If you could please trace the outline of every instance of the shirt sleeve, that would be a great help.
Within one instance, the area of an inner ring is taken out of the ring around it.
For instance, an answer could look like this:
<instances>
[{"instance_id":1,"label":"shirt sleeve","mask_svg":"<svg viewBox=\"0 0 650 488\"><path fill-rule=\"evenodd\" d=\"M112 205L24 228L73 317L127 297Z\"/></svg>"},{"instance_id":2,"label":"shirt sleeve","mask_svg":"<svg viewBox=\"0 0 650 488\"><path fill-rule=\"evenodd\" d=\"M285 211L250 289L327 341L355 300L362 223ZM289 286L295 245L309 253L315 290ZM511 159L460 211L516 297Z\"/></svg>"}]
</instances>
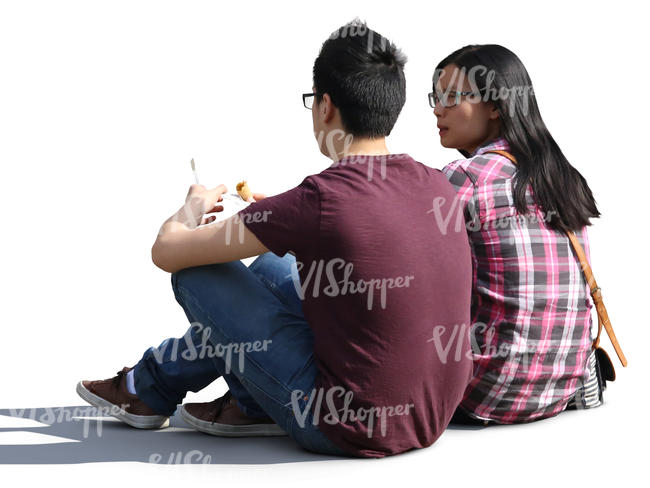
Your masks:
<instances>
[{"instance_id":1,"label":"shirt sleeve","mask_svg":"<svg viewBox=\"0 0 650 488\"><path fill-rule=\"evenodd\" d=\"M283 193L265 198L251 204L237 213L246 227L271 251L281 257L291 250L294 254L301 253L306 247L312 247L320 241L320 194L318 186L311 176L308 176L296 187Z\"/></svg>"},{"instance_id":2,"label":"shirt sleeve","mask_svg":"<svg viewBox=\"0 0 650 488\"><path fill-rule=\"evenodd\" d=\"M478 205L477 186L475 181L465 170L461 165L462 160L456 160L445 166L442 170L443 173L454 188L457 196L462 206L465 220L468 230L472 230L480 227L479 209Z\"/></svg>"}]
</instances>

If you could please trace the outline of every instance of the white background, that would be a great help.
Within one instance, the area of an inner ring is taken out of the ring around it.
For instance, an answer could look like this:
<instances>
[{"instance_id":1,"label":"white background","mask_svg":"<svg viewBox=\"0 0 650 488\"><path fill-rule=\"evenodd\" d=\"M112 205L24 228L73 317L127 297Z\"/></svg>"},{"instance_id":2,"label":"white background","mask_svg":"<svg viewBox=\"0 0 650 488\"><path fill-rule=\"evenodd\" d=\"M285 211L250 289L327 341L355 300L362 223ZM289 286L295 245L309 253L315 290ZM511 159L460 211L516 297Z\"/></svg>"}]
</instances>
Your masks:
<instances>
[{"instance_id":1,"label":"white background","mask_svg":"<svg viewBox=\"0 0 650 488\"><path fill-rule=\"evenodd\" d=\"M157 466L134 462L21 466L0 465L0 480L19 475L21 480L65 477L69 484L143 482L154 485L187 483L297 486L328 484L461 486L564 485L642 482L642 459L647 458L647 304L647 259L648 29L642 2L406 2L371 1L276 2L0 1L0 109L2 326L0 408L82 405L74 390L77 380L108 378L124 365L134 365L147 347L183 334L189 323L172 295L169 275L152 265L150 251L160 224L181 206L193 177L188 160L194 157L201 183L209 187L224 183L232 192L237 181L247 179L252 189L272 195L288 189L331 164L316 148L309 113L301 104L301 93L311 91L311 70L321 44L334 29L358 16L406 52L407 102L388 142L391 152L404 152L437 169L461 155L440 146L427 96L435 63L465 44L498 43L514 51L528 68L544 120L571 163L587 178L603 216L590 229L592 264L617 334L630 363L626 370L616 363L618 378L607 390L605 407L586 412L568 412L538 423L481 431L449 430L430 448L381 460L320 461L278 464L187 466ZM188 395L187 400L211 400L226 390L220 379L203 392ZM617 361L606 337L603 343Z\"/></svg>"}]
</instances>

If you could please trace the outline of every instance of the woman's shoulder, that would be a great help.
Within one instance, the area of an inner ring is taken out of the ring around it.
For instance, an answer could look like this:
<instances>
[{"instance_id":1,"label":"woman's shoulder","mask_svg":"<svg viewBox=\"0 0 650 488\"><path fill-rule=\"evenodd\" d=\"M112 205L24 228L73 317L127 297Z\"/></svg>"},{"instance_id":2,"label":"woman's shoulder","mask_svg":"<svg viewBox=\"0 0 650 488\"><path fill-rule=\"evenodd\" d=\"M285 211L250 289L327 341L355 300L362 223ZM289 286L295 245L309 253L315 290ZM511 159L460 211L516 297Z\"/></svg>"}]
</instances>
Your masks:
<instances>
[{"instance_id":1,"label":"woman's shoulder","mask_svg":"<svg viewBox=\"0 0 650 488\"><path fill-rule=\"evenodd\" d=\"M446 165L442 170L445 175L449 177L460 172L464 173L474 184L482 184L495 179L508 179L513 177L516 171L516 166L507 158L501 155L492 153L484 153L472 156L472 157L455 160Z\"/></svg>"}]
</instances>

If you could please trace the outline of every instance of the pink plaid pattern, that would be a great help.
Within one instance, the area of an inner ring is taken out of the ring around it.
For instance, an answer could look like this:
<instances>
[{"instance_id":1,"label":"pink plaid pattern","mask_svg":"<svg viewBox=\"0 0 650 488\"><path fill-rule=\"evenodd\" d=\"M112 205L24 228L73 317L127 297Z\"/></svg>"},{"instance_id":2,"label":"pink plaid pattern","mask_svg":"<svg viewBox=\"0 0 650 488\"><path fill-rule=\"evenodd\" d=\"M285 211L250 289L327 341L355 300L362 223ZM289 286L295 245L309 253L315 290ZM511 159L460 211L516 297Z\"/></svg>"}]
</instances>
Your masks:
<instances>
[{"instance_id":1,"label":"pink plaid pattern","mask_svg":"<svg viewBox=\"0 0 650 488\"><path fill-rule=\"evenodd\" d=\"M568 401L588 378L588 358L591 346L591 305L588 288L567 236L548 227L542 210L534 203L530 185L526 197L531 215L520 216L514 207L511 185L517 166L501 155L484 153L491 150L509 150L508 142L501 137L478 149L470 158L453 161L442 170L455 189L463 206L473 262L472 339L474 375L466 390L461 406L473 417L504 423L525 422L552 416L564 410ZM576 234L590 262L586 227Z\"/></svg>"}]
</instances>

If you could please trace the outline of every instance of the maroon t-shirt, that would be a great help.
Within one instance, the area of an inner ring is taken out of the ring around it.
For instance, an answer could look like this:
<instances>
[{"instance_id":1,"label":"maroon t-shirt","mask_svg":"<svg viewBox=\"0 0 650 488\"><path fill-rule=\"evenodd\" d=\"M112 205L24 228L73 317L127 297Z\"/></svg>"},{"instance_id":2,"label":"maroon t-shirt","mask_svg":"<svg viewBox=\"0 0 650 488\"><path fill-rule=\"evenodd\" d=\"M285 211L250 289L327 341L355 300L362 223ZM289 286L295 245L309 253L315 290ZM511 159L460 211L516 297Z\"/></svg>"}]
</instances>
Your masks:
<instances>
[{"instance_id":1,"label":"maroon t-shirt","mask_svg":"<svg viewBox=\"0 0 650 488\"><path fill-rule=\"evenodd\" d=\"M362 457L381 457L431 445L445 429L472 375L469 333L472 273L471 256L462 211L453 188L441 171L420 164L405 153L385 156L348 156L320 173L306 177L298 187L252 204L238 213L246 225L269 250L280 256L292 250L298 263L304 314L314 334L314 359L319 371L316 381L316 396L309 390L298 405L311 410L322 433L341 449Z\"/></svg>"}]
</instances>

